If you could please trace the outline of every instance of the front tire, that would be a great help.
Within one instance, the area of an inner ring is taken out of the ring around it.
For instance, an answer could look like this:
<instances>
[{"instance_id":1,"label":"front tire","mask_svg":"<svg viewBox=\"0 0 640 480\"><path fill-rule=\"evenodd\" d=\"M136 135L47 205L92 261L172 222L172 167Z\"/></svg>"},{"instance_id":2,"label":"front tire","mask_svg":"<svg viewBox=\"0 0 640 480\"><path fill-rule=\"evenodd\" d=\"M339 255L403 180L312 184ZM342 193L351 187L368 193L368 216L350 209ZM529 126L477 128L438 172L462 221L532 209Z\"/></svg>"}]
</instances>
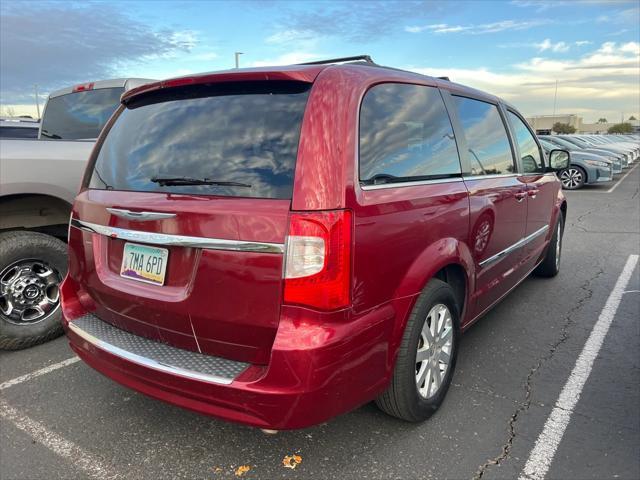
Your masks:
<instances>
[{"instance_id":1,"label":"front tire","mask_svg":"<svg viewBox=\"0 0 640 480\"><path fill-rule=\"evenodd\" d=\"M561 171L559 175L560 180L564 189L571 190L577 190L583 187L587 179L587 175L585 170L578 166L570 165L569 167Z\"/></svg>"},{"instance_id":2,"label":"front tire","mask_svg":"<svg viewBox=\"0 0 640 480\"><path fill-rule=\"evenodd\" d=\"M60 298L59 286L67 271L67 247L65 243L51 236L34 232L19 231L0 234L0 349L9 350L19 350L48 341L62 334Z\"/></svg>"},{"instance_id":3,"label":"front tire","mask_svg":"<svg viewBox=\"0 0 640 480\"><path fill-rule=\"evenodd\" d=\"M376 400L377 406L386 413L408 422L421 422L433 415L442 403L450 385L455 368L459 338L459 307L456 302L454 291L447 283L433 278L420 295L408 320L398 354L392 378L389 387Z\"/></svg>"},{"instance_id":4,"label":"front tire","mask_svg":"<svg viewBox=\"0 0 640 480\"><path fill-rule=\"evenodd\" d=\"M564 216L560 211L554 233L551 239L550 244L543 260L534 271L534 275L545 277L554 277L559 273L561 256L564 227Z\"/></svg>"}]
</instances>

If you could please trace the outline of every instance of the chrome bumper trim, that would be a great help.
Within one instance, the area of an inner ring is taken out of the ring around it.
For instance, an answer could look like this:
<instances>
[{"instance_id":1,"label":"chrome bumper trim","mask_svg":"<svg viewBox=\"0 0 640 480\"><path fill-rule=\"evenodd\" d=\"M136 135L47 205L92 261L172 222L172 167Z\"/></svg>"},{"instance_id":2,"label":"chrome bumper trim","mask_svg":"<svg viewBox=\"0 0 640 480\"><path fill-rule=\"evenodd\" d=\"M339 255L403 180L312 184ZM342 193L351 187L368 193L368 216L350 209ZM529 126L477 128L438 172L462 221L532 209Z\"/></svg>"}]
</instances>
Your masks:
<instances>
[{"instance_id":1,"label":"chrome bumper trim","mask_svg":"<svg viewBox=\"0 0 640 480\"><path fill-rule=\"evenodd\" d=\"M87 314L68 323L69 329L90 344L101 350L128 361L154 370L190 379L211 383L229 385L250 364L202 354L174 347L121 330L101 320L93 314Z\"/></svg>"},{"instance_id":2,"label":"chrome bumper trim","mask_svg":"<svg viewBox=\"0 0 640 480\"><path fill-rule=\"evenodd\" d=\"M156 245L169 246L178 246L217 250L248 252L271 253L283 254L285 248L283 244L244 241L201 237L187 236L140 231L101 225L72 218L70 222L71 226L85 231L123 240L132 241Z\"/></svg>"}]
</instances>

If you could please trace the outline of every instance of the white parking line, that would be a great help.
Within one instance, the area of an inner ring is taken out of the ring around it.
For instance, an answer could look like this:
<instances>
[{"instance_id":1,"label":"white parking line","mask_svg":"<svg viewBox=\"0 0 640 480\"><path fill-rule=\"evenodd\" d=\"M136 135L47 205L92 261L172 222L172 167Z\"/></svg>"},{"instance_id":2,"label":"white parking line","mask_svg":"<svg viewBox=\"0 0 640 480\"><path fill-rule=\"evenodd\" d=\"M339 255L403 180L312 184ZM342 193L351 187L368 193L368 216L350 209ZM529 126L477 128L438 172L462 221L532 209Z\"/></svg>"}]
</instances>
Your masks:
<instances>
[{"instance_id":1,"label":"white parking line","mask_svg":"<svg viewBox=\"0 0 640 480\"><path fill-rule=\"evenodd\" d=\"M78 357L73 357L55 364L53 364L38 370L21 376L7 381L0 384L0 391L15 385L25 382L42 375L46 374L50 372L77 362L81 359Z\"/></svg>"},{"instance_id":2,"label":"white parking line","mask_svg":"<svg viewBox=\"0 0 640 480\"><path fill-rule=\"evenodd\" d=\"M526 463L520 480L542 480L548 471L572 414L591 371L593 365L619 306L626 287L638 262L638 255L630 255L597 321L578 358L569 378L563 388L553 410L547 420Z\"/></svg>"},{"instance_id":3,"label":"white parking line","mask_svg":"<svg viewBox=\"0 0 640 480\"><path fill-rule=\"evenodd\" d=\"M69 461L91 478L102 480L113 479L120 477L111 467L82 449L74 443L67 440L55 433L48 430L44 425L21 414L14 408L10 406L0 399L0 417L9 421L19 429L31 436L33 440L42 445L61 457Z\"/></svg>"},{"instance_id":4,"label":"white parking line","mask_svg":"<svg viewBox=\"0 0 640 480\"><path fill-rule=\"evenodd\" d=\"M624 175L619 179L617 183L608 190L607 189L606 193L610 193L614 191L623 180L625 180L640 164L640 162L633 167Z\"/></svg>"}]
</instances>

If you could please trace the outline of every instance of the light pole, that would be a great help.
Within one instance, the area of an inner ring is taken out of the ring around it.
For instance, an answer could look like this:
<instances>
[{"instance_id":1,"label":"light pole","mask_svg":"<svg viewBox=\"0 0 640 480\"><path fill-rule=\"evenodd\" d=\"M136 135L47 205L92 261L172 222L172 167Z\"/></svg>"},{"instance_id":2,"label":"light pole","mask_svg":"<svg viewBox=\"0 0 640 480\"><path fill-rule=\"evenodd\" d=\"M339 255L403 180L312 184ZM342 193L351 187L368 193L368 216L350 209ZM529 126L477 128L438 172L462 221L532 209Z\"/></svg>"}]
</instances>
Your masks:
<instances>
[{"instance_id":1,"label":"light pole","mask_svg":"<svg viewBox=\"0 0 640 480\"><path fill-rule=\"evenodd\" d=\"M35 99L37 111L37 116L39 120L40 118L40 110L39 106L38 89L38 85L36 84L34 85L35 95Z\"/></svg>"},{"instance_id":2,"label":"light pole","mask_svg":"<svg viewBox=\"0 0 640 480\"><path fill-rule=\"evenodd\" d=\"M556 78L555 91L554 95L553 112L553 117L555 117L556 111L557 92L558 88L558 81Z\"/></svg>"},{"instance_id":3,"label":"light pole","mask_svg":"<svg viewBox=\"0 0 640 480\"><path fill-rule=\"evenodd\" d=\"M234 53L235 59L235 68L238 69L239 67L239 56L245 53L241 52L236 52Z\"/></svg>"}]
</instances>

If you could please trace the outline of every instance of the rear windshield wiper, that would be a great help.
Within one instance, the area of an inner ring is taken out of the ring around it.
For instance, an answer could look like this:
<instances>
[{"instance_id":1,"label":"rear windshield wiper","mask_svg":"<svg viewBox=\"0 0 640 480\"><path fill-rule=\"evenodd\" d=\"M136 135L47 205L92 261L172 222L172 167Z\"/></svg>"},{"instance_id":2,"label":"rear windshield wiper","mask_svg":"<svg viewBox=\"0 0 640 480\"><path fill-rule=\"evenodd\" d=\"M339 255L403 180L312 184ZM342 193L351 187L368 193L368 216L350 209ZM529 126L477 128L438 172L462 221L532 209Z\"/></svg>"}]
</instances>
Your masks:
<instances>
[{"instance_id":1,"label":"rear windshield wiper","mask_svg":"<svg viewBox=\"0 0 640 480\"><path fill-rule=\"evenodd\" d=\"M41 132L41 134L48 138L57 139L62 139L62 137L56 134L49 133L47 130L42 129Z\"/></svg>"},{"instance_id":2,"label":"rear windshield wiper","mask_svg":"<svg viewBox=\"0 0 640 480\"><path fill-rule=\"evenodd\" d=\"M161 186L178 186L201 185L209 185L233 187L242 187L251 188L251 184L228 181L217 181L206 178L178 177L174 177L168 176L164 177L160 176L155 176L150 179L150 182L157 183Z\"/></svg>"}]
</instances>

